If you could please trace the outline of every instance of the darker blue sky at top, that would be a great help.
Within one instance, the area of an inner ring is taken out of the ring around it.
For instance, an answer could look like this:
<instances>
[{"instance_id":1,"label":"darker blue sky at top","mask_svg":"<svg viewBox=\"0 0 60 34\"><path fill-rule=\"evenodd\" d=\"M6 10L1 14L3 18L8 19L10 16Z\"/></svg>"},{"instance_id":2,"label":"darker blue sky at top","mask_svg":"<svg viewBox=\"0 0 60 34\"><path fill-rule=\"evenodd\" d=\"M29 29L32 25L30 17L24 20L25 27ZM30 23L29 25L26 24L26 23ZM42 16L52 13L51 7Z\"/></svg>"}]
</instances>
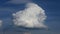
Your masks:
<instances>
[{"instance_id":1,"label":"darker blue sky at top","mask_svg":"<svg viewBox=\"0 0 60 34\"><path fill-rule=\"evenodd\" d=\"M37 3L38 4L44 8L48 13L47 14L50 14L48 15L49 17L51 16L55 18L55 17L59 17L60 10L59 9L60 9L60 5L59 4L60 3L59 0L33 0L33 2ZM20 9L23 9L24 6L23 4L20 4L20 5L15 5L15 4L5 4L7 1L10 1L10 0L0 0L0 6L1 8L4 7L4 8L10 8L12 10L12 7L13 9L20 10ZM13 11L10 11L8 13ZM5 13L4 11L3 13ZM53 14L52 16L51 14ZM19 7L21 7L19 8ZM56 16L54 17L54 16ZM59 18L58 19L59 19Z\"/></svg>"},{"instance_id":2,"label":"darker blue sky at top","mask_svg":"<svg viewBox=\"0 0 60 34\"><path fill-rule=\"evenodd\" d=\"M51 28L51 30L53 30L53 31L60 31L60 0L32 0L35 3L42 7L45 11L47 16L46 23L45 24L47 24L49 28ZM25 4L10 4L10 3L5 3L11 0L0 0L0 19L4 19L5 20L5 19L8 20L8 18L12 18L12 13L18 12L17 11L22 10L25 8ZM6 18L7 18L7 19Z\"/></svg>"}]
</instances>

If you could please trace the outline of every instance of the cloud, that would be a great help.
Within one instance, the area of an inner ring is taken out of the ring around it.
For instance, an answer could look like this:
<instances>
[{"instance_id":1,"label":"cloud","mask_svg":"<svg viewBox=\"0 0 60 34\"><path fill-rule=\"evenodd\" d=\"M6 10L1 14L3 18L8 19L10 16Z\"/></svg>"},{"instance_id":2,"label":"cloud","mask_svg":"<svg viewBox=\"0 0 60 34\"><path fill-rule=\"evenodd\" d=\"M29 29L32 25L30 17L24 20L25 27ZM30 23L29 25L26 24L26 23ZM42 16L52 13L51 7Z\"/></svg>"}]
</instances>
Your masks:
<instances>
[{"instance_id":1,"label":"cloud","mask_svg":"<svg viewBox=\"0 0 60 34\"><path fill-rule=\"evenodd\" d=\"M9 1L8 2L8 3L19 4L24 3L31 2L31 0L11 0Z\"/></svg>"},{"instance_id":2,"label":"cloud","mask_svg":"<svg viewBox=\"0 0 60 34\"><path fill-rule=\"evenodd\" d=\"M2 20L0 20L0 28L2 25Z\"/></svg>"},{"instance_id":3,"label":"cloud","mask_svg":"<svg viewBox=\"0 0 60 34\"><path fill-rule=\"evenodd\" d=\"M34 3L28 3L27 2L26 7L25 9L18 12L14 13L13 14L14 19L13 20L15 25L17 26L21 26L29 28L46 28L47 27L44 23L44 21L46 18L45 12L41 7Z\"/></svg>"}]
</instances>

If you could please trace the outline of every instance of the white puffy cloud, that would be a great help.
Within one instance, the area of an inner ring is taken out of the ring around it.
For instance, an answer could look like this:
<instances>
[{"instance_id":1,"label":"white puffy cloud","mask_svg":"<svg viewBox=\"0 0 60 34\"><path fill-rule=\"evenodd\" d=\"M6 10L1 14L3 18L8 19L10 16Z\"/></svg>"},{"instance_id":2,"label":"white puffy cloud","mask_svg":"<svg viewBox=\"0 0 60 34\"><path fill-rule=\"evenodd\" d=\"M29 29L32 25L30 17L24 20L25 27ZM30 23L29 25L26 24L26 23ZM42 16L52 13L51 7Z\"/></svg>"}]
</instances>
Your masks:
<instances>
[{"instance_id":1,"label":"white puffy cloud","mask_svg":"<svg viewBox=\"0 0 60 34\"><path fill-rule=\"evenodd\" d=\"M17 26L21 26L29 28L46 28L47 27L44 23L44 21L46 18L45 12L41 7L34 3L28 3L27 2L26 7L25 9L18 12L14 13L13 14L14 19L13 20L15 25Z\"/></svg>"},{"instance_id":2,"label":"white puffy cloud","mask_svg":"<svg viewBox=\"0 0 60 34\"><path fill-rule=\"evenodd\" d=\"M0 28L2 25L2 20L0 20Z\"/></svg>"},{"instance_id":3,"label":"white puffy cloud","mask_svg":"<svg viewBox=\"0 0 60 34\"><path fill-rule=\"evenodd\" d=\"M19 4L24 3L31 2L31 0L11 0L7 3Z\"/></svg>"}]
</instances>

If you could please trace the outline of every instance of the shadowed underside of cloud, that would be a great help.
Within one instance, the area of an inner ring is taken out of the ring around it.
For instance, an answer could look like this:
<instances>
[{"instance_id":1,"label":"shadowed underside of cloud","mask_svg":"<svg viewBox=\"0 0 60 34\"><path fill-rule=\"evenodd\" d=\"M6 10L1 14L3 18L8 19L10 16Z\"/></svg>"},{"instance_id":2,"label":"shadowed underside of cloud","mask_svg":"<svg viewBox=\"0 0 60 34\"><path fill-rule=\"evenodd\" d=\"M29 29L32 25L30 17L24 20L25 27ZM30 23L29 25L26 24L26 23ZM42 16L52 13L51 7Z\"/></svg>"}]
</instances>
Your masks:
<instances>
[{"instance_id":1,"label":"shadowed underside of cloud","mask_svg":"<svg viewBox=\"0 0 60 34\"><path fill-rule=\"evenodd\" d=\"M45 26L44 24L45 23L43 23L46 18L45 11L40 7L36 4L34 3L28 3L27 2L26 7L25 9L18 12L14 13L13 14L14 19L13 19L15 26L20 26L30 28L47 28L46 24Z\"/></svg>"}]
</instances>

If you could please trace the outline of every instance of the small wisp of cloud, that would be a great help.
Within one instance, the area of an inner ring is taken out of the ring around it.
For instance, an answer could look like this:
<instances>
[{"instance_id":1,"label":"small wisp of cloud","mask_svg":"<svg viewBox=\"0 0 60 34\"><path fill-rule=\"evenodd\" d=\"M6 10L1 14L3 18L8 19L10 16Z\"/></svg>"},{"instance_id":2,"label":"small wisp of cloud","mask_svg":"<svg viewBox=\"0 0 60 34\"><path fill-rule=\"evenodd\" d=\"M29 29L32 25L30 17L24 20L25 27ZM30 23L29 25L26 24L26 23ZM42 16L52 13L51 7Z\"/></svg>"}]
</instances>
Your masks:
<instances>
[{"instance_id":1,"label":"small wisp of cloud","mask_svg":"<svg viewBox=\"0 0 60 34\"><path fill-rule=\"evenodd\" d=\"M2 27L2 20L0 20L0 27Z\"/></svg>"},{"instance_id":2,"label":"small wisp of cloud","mask_svg":"<svg viewBox=\"0 0 60 34\"><path fill-rule=\"evenodd\" d=\"M11 0L6 3L16 4L20 4L25 3L32 2L32 0Z\"/></svg>"}]
</instances>

